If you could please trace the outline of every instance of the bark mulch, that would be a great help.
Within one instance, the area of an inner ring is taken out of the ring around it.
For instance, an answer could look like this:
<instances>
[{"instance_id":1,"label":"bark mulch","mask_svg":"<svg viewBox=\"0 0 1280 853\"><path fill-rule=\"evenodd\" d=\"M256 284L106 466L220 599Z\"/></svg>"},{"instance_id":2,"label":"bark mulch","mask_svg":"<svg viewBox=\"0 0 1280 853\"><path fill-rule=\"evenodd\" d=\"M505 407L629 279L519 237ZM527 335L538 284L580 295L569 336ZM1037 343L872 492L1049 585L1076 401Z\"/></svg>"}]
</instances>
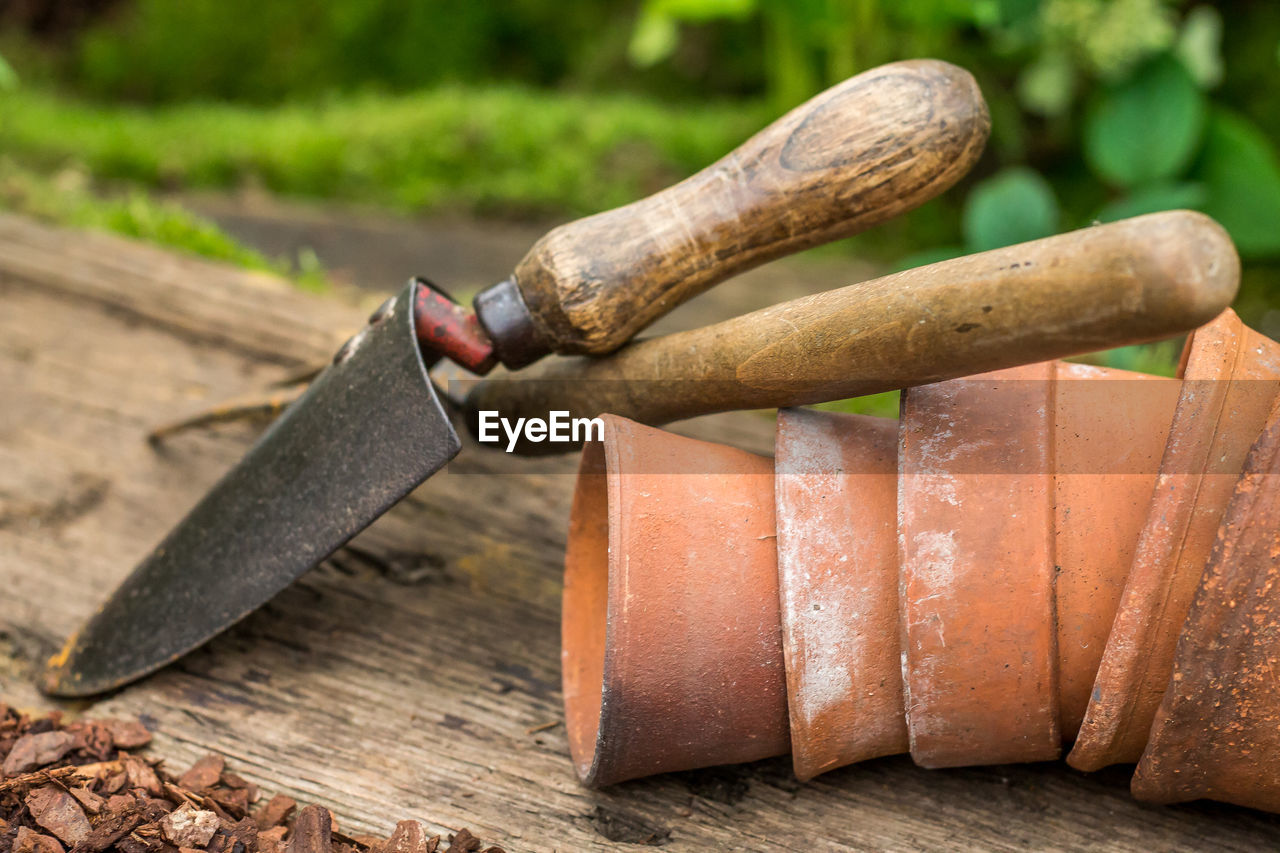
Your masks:
<instances>
[{"instance_id":1,"label":"bark mulch","mask_svg":"<svg viewBox=\"0 0 1280 853\"><path fill-rule=\"evenodd\" d=\"M279 794L263 802L256 786L227 769L223 757L210 753L177 777L167 772L160 761L134 755L151 741L151 733L140 722L116 719L76 720L64 723L59 712L34 719L0 702L0 853L478 853L482 842L464 828L445 842L438 836L429 836L418 820L401 820L388 840L369 836L348 836L336 830L331 812L315 804L299 809L295 800ZM503 853L500 847L491 846L481 853Z\"/></svg>"}]
</instances>

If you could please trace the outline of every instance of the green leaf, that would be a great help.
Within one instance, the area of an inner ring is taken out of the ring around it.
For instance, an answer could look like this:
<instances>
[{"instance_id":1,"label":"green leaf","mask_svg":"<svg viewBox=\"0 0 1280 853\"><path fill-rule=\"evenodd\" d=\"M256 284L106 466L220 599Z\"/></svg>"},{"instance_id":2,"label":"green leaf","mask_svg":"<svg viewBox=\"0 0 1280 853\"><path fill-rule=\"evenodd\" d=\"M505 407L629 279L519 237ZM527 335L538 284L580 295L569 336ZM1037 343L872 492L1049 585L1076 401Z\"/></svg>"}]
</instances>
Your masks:
<instances>
[{"instance_id":1,"label":"green leaf","mask_svg":"<svg viewBox=\"0 0 1280 853\"><path fill-rule=\"evenodd\" d=\"M1104 90L1094 102L1086 118L1084 130L1084 150L1086 161L1099 176L1113 184L1130 187L1175 177L1187 166L1197 149L1203 133L1206 100L1187 70L1173 57L1165 55L1143 66L1125 83Z\"/></svg>"},{"instance_id":2,"label":"green leaf","mask_svg":"<svg viewBox=\"0 0 1280 853\"><path fill-rule=\"evenodd\" d=\"M741 20L756 11L756 0L646 0L641 9L628 46L628 58L638 67L650 67L668 58L674 53L679 41L678 22L704 23L719 19Z\"/></svg>"},{"instance_id":3,"label":"green leaf","mask_svg":"<svg viewBox=\"0 0 1280 853\"><path fill-rule=\"evenodd\" d=\"M1024 69L1018 80L1018 96L1023 105L1031 112L1050 117L1063 115L1070 107L1075 93L1075 70L1069 57L1062 51L1048 51Z\"/></svg>"},{"instance_id":4,"label":"green leaf","mask_svg":"<svg viewBox=\"0 0 1280 853\"><path fill-rule=\"evenodd\" d=\"M1021 26L1033 24L1037 21L1040 11L1040 0L998 0L992 5L996 6L999 23L1005 26ZM980 6L983 4L974 4Z\"/></svg>"},{"instance_id":5,"label":"green leaf","mask_svg":"<svg viewBox=\"0 0 1280 853\"><path fill-rule=\"evenodd\" d=\"M1175 51L1177 56L1200 86L1206 89L1214 87L1222 81L1224 72L1221 48L1223 25L1221 14L1211 6L1201 5L1190 10L1186 15Z\"/></svg>"},{"instance_id":6,"label":"green leaf","mask_svg":"<svg viewBox=\"0 0 1280 853\"><path fill-rule=\"evenodd\" d=\"M1160 211L1180 209L1200 209L1206 202L1209 196L1206 187L1200 183L1183 182L1179 183L1159 183L1138 188L1129 194L1105 206L1095 217L1099 222L1110 222Z\"/></svg>"},{"instance_id":7,"label":"green leaf","mask_svg":"<svg viewBox=\"0 0 1280 853\"><path fill-rule=\"evenodd\" d=\"M19 78L14 70L7 62L1 54L0 57L0 90L9 90L16 89L19 82Z\"/></svg>"},{"instance_id":8,"label":"green leaf","mask_svg":"<svg viewBox=\"0 0 1280 853\"><path fill-rule=\"evenodd\" d=\"M671 56L674 52L678 43L678 30L675 20L670 15L647 6L640 15L634 28L628 48L628 56L632 63L640 67L648 67L656 64Z\"/></svg>"},{"instance_id":9,"label":"green leaf","mask_svg":"<svg viewBox=\"0 0 1280 853\"><path fill-rule=\"evenodd\" d=\"M1059 209L1053 190L1041 175L1027 167L1011 167L975 186L966 200L963 216L963 229L967 248L971 251L984 251L1049 236L1056 232L1059 218Z\"/></svg>"},{"instance_id":10,"label":"green leaf","mask_svg":"<svg viewBox=\"0 0 1280 853\"><path fill-rule=\"evenodd\" d=\"M1229 231L1242 257L1280 256L1280 168L1275 150L1261 131L1246 119L1219 108L1214 111L1209 124L1205 144L1194 173L1206 186L1208 198L1201 209L1214 218Z\"/></svg>"}]
</instances>

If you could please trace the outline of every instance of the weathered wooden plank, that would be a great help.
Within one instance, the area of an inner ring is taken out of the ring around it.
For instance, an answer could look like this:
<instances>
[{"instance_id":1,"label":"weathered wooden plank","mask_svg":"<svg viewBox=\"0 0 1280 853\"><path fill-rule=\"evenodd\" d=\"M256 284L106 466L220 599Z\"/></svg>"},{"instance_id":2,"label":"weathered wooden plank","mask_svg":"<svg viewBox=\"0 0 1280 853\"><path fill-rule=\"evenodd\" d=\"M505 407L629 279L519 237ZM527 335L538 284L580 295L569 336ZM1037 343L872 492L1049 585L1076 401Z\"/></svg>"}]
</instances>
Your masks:
<instances>
[{"instance_id":1,"label":"weathered wooden plank","mask_svg":"<svg viewBox=\"0 0 1280 853\"><path fill-rule=\"evenodd\" d=\"M1058 764L925 772L901 758L868 762L797 785L785 760L643 780L600 792L584 790L573 779L562 726L530 735L528 729L559 718L559 575L574 459L514 460L499 452L468 445L461 457L347 549L213 643L151 679L89 706L94 713L147 714L159 729L154 750L180 767L212 748L227 753L241 774L271 791L330 806L345 830L389 832L397 818L418 817L436 831L464 826L511 850L598 850L653 837L675 850L872 849L1257 849L1280 841L1280 819L1212 803L1153 809L1131 801L1124 771L1085 776ZM282 377L361 321L364 312L276 285L245 285L236 272L184 259L156 264L156 251L100 235L82 237L0 217L0 595L0 696L22 704L43 704L27 682L32 672L253 438L249 425L227 425L176 437L158 454L141 440L150 426ZM759 416L738 413L688 425L694 431L767 451L771 426ZM768 290L746 297L725 288L724 306L768 298ZM153 310L147 300L164 292L164 308ZM62 266L51 253L80 260Z\"/></svg>"},{"instance_id":2,"label":"weathered wooden plank","mask_svg":"<svg viewBox=\"0 0 1280 853\"><path fill-rule=\"evenodd\" d=\"M196 340L204 340L266 359L314 361L330 356L351 323L340 306L321 301L311 310L296 312L287 296L291 285L271 275L238 269L136 243L123 252L121 239L104 233L84 232L75 239L66 239L65 234L13 215L0 214L0 242L4 244L3 265L5 278L39 283L42 287L133 315Z\"/></svg>"}]
</instances>

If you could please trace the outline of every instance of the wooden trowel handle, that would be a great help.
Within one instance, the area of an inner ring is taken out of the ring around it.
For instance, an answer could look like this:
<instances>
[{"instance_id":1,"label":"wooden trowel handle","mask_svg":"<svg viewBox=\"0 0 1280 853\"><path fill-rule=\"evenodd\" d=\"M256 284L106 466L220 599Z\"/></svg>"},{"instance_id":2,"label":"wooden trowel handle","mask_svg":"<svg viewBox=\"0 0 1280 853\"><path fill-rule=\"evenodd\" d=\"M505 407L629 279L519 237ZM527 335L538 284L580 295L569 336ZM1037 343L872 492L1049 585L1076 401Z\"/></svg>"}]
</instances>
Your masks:
<instances>
[{"instance_id":1,"label":"wooden trowel handle","mask_svg":"<svg viewBox=\"0 0 1280 853\"><path fill-rule=\"evenodd\" d=\"M546 417L552 409L587 417L609 412L654 425L719 411L794 406L851 397L1176 335L1205 323L1230 305L1239 283L1239 262L1229 236L1214 221L1199 213L1176 211L1145 216L922 267L781 304L700 329L633 343L606 359L571 358L549 361L514 378L491 378L474 387L466 400L471 423L479 410L495 410L505 418ZM566 447L545 443L521 448L546 454Z\"/></svg>"},{"instance_id":2,"label":"wooden trowel handle","mask_svg":"<svg viewBox=\"0 0 1280 853\"><path fill-rule=\"evenodd\" d=\"M983 149L989 128L987 108L972 76L958 67L936 60L915 60L886 65L860 74L822 93L782 117L716 163L680 183L641 201L561 226L546 234L519 264L513 275L543 352L602 354L615 350L661 315L720 281L773 258L862 231L937 196L967 172Z\"/></svg>"}]
</instances>

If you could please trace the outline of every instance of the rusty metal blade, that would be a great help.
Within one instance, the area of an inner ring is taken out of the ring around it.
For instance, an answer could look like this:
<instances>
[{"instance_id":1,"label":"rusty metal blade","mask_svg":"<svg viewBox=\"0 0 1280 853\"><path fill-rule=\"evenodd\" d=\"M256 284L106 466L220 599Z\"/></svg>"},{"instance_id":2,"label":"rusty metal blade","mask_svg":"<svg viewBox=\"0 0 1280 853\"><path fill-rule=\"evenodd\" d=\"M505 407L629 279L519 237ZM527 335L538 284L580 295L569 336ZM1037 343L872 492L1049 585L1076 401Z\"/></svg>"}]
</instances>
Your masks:
<instances>
[{"instance_id":1,"label":"rusty metal blade","mask_svg":"<svg viewBox=\"0 0 1280 853\"><path fill-rule=\"evenodd\" d=\"M413 307L417 282L412 282L342 349L334 362L138 567L104 605L49 663L41 687L52 695L81 696L108 691L162 667L235 623L341 546L457 454L461 443L429 378L414 332Z\"/></svg>"}]
</instances>

